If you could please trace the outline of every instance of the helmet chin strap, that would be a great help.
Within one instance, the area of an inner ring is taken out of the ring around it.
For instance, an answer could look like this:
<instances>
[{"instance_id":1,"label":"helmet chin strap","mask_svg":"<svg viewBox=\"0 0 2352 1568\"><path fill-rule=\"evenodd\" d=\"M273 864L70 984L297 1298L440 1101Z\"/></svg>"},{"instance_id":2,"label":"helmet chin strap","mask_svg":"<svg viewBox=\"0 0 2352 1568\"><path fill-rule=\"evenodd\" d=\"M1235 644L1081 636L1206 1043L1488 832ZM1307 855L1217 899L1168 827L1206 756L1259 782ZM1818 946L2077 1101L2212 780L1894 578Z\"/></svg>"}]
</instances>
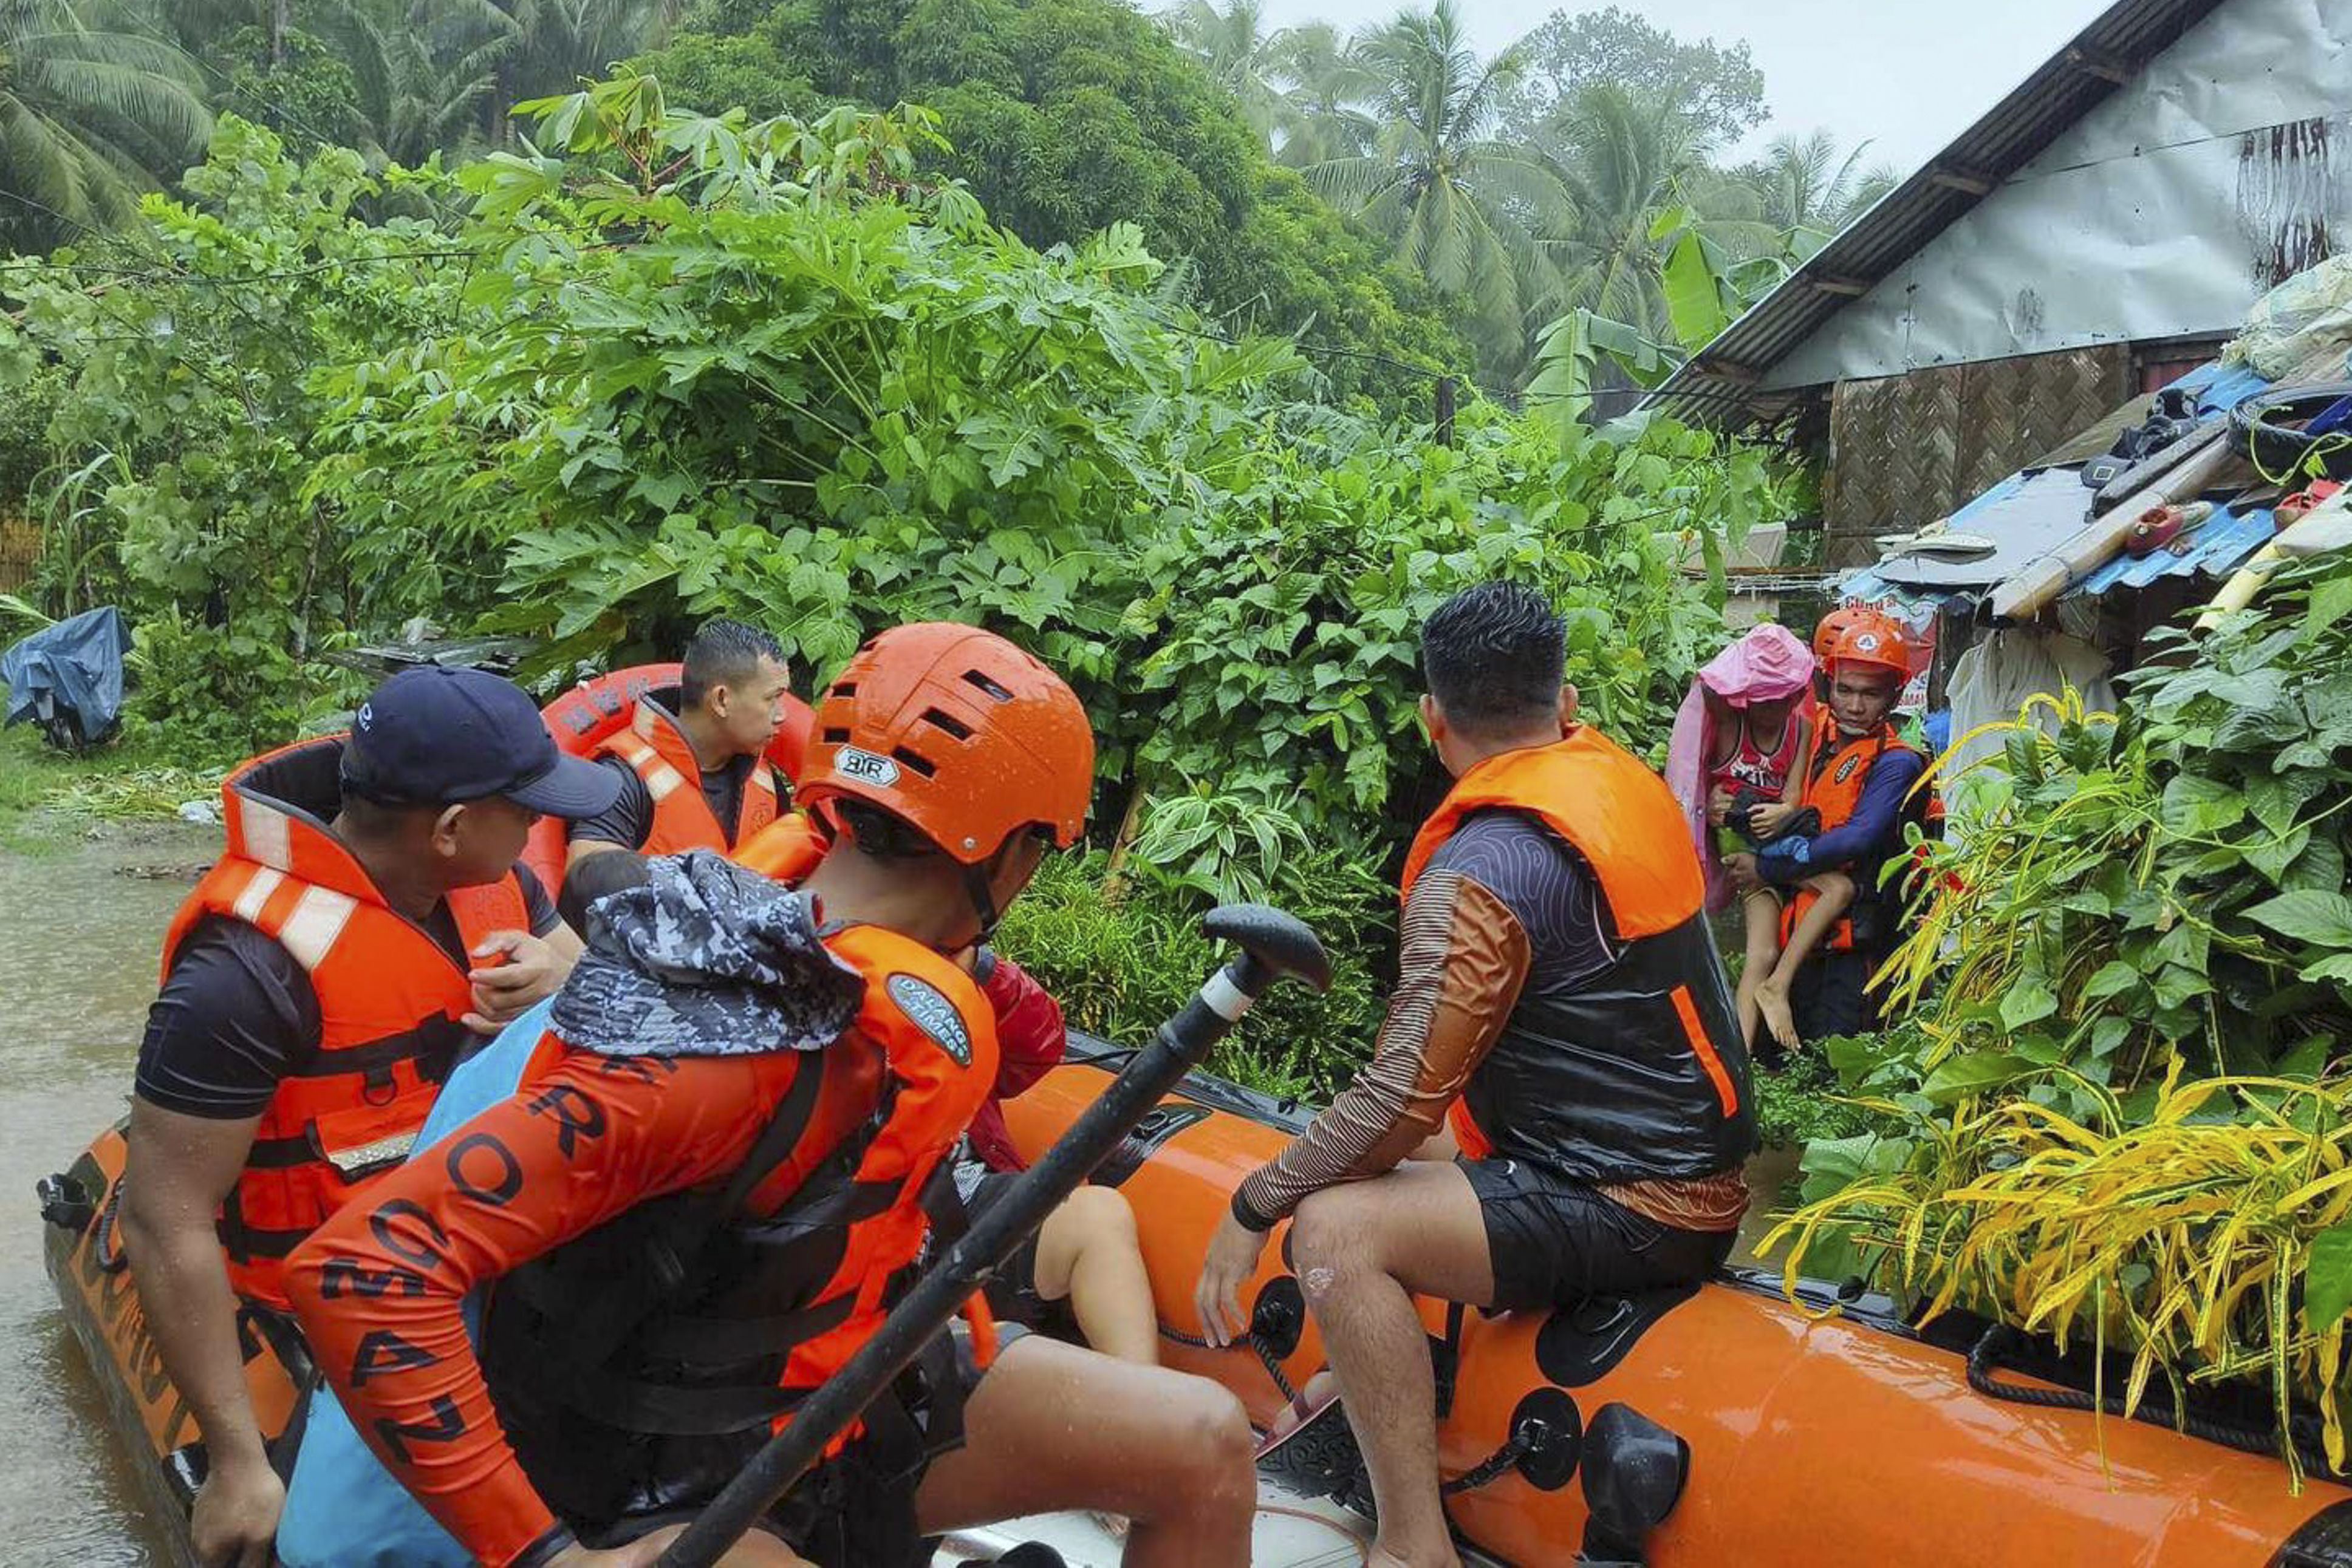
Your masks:
<instances>
[{"instance_id":1,"label":"helmet chin strap","mask_svg":"<svg viewBox=\"0 0 2352 1568\"><path fill-rule=\"evenodd\" d=\"M962 869L964 887L979 923L978 934L968 946L988 942L1003 916L997 905L990 874L984 864L966 864Z\"/></svg>"}]
</instances>

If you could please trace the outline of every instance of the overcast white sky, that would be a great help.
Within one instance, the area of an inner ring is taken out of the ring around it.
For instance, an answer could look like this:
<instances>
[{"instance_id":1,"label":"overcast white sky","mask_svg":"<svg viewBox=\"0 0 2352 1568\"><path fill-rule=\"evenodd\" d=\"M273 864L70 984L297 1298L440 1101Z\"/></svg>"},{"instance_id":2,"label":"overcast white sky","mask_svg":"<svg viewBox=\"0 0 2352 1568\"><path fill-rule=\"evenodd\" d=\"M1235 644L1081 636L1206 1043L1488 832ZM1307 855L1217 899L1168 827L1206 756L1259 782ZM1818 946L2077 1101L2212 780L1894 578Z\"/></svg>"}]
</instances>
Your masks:
<instances>
[{"instance_id":1,"label":"overcast white sky","mask_svg":"<svg viewBox=\"0 0 2352 1568\"><path fill-rule=\"evenodd\" d=\"M1843 144L1872 139L1870 162L1889 161L1907 172L1927 159L2105 7L2105 0L1617 0L1681 39L1747 40L1765 78L1767 101L1776 116L1754 139L1757 146L1780 131L1829 127ZM1459 0L1482 49L1491 54L1540 23L1555 7L1539 0ZM1319 17L1347 27L1389 19L1400 7L1400 0L1265 0L1265 25L1276 27ZM1602 7L1572 0L1561 7L1577 13Z\"/></svg>"}]
</instances>

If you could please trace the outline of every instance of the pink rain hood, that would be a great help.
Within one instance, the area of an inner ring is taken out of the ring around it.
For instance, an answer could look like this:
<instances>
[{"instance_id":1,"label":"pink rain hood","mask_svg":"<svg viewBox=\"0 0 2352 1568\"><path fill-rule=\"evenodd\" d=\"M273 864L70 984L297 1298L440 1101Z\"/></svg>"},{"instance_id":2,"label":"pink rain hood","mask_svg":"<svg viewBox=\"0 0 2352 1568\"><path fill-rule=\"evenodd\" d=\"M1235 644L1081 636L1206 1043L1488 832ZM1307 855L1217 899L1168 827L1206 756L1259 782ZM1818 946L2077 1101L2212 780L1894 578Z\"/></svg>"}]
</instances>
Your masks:
<instances>
[{"instance_id":1,"label":"pink rain hood","mask_svg":"<svg viewBox=\"0 0 2352 1568\"><path fill-rule=\"evenodd\" d=\"M1785 627L1768 623L1754 627L1726 648L1700 670L1678 712L1671 738L1666 780L1682 805L1706 877L1708 908L1720 909L1729 903L1730 893L1706 819L1706 760L1713 749L1712 726L1703 690L1710 690L1735 707L1790 698L1809 689L1815 663L1806 644Z\"/></svg>"}]
</instances>

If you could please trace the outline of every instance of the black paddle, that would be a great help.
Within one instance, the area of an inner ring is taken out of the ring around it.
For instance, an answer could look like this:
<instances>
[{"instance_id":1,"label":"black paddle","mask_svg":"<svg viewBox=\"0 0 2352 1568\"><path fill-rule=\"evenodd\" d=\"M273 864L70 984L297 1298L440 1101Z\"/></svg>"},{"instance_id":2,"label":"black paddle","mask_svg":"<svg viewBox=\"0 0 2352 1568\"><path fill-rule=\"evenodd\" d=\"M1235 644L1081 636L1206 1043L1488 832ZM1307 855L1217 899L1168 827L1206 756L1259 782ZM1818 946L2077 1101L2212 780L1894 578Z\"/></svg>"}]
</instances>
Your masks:
<instances>
[{"instance_id":1,"label":"black paddle","mask_svg":"<svg viewBox=\"0 0 2352 1568\"><path fill-rule=\"evenodd\" d=\"M1206 936L1235 942L1242 953L1216 972L1050 1148L919 1281L868 1342L811 1397L659 1559L659 1568L709 1568L820 1457L828 1442L864 1410L953 1318L964 1302L1239 1019L1265 988L1288 976L1320 992L1329 984L1329 963L1314 932L1295 917L1265 905L1218 906L1202 920Z\"/></svg>"}]
</instances>

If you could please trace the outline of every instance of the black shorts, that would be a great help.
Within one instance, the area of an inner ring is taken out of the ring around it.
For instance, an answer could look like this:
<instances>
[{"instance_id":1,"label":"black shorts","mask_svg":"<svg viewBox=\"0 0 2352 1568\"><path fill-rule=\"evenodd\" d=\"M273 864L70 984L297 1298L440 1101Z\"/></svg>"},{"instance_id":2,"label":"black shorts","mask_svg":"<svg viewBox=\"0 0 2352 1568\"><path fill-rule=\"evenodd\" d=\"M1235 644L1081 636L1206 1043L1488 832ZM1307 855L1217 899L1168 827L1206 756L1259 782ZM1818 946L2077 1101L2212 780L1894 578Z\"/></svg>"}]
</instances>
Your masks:
<instances>
[{"instance_id":1,"label":"black shorts","mask_svg":"<svg viewBox=\"0 0 2352 1568\"><path fill-rule=\"evenodd\" d=\"M1499 1311L1565 1305L1596 1295L1621 1294L1702 1280L1723 1262L1736 1242L1736 1232L1697 1232L1662 1225L1604 1196L1592 1186L1523 1160L1504 1158L1477 1161L1457 1160L1481 1205L1494 1280L1493 1309Z\"/></svg>"},{"instance_id":2,"label":"black shorts","mask_svg":"<svg viewBox=\"0 0 2352 1568\"><path fill-rule=\"evenodd\" d=\"M895 1386L865 1412L865 1431L843 1450L814 1468L752 1528L780 1540L819 1568L928 1568L937 1545L919 1533L916 1495L931 1462L963 1445L963 1406L985 1374L973 1360L968 1334L961 1322L931 1343ZM699 1507L634 1514L604 1532L582 1536L586 1545L614 1548L698 1515ZM1016 1342L1024 1331L1011 1326L1001 1331L1000 1352Z\"/></svg>"},{"instance_id":3,"label":"black shorts","mask_svg":"<svg viewBox=\"0 0 2352 1568\"><path fill-rule=\"evenodd\" d=\"M992 1312L1003 1322L1026 1327L1055 1338L1083 1343L1067 1298L1047 1301L1037 1291L1038 1233L1032 1232L989 1281L983 1291ZM1004 1197L1025 1172L992 1172L982 1176L962 1201L970 1221L976 1220Z\"/></svg>"}]
</instances>

